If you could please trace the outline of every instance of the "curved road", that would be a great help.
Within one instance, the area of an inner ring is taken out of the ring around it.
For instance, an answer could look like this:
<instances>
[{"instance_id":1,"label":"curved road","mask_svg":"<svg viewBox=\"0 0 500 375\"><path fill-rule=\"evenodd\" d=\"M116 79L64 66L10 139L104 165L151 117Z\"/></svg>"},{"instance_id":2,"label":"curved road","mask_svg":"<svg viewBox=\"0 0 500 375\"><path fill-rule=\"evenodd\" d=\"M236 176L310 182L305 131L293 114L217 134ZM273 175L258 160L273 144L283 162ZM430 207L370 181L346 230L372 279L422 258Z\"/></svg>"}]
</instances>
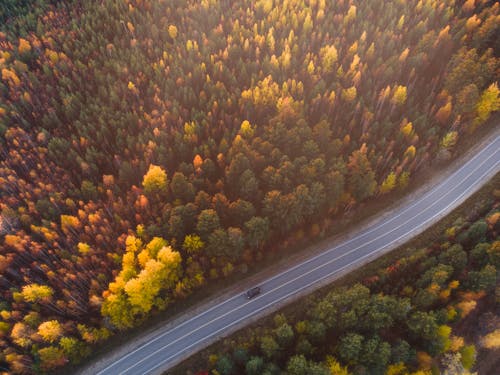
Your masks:
<instances>
[{"instance_id":1,"label":"curved road","mask_svg":"<svg viewBox=\"0 0 500 375\"><path fill-rule=\"evenodd\" d=\"M132 375L159 374L214 341L219 337L230 333L241 327L242 323L253 319L273 307L282 305L292 296L314 289L379 256L417 234L448 213L480 187L489 179L500 171L500 134L496 137L446 179L408 205L399 209L392 216L384 218L354 236L350 239L260 283L262 293L248 301L242 292L161 333L146 343L103 368L96 369L94 373L100 375L114 375L121 374Z\"/></svg>"}]
</instances>

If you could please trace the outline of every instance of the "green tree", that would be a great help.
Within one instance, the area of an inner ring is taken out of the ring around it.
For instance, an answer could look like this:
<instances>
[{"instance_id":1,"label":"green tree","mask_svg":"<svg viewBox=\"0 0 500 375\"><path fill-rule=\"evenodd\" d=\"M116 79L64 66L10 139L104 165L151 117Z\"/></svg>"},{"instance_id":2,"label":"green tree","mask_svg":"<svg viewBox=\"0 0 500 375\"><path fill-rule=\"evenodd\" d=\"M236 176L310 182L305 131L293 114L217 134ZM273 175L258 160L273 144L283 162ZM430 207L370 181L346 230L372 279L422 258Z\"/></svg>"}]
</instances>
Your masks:
<instances>
[{"instance_id":1,"label":"green tree","mask_svg":"<svg viewBox=\"0 0 500 375\"><path fill-rule=\"evenodd\" d=\"M229 356L223 355L218 360L215 367L219 374L224 375L229 375L233 373L234 365L234 364L232 360Z\"/></svg>"},{"instance_id":2,"label":"green tree","mask_svg":"<svg viewBox=\"0 0 500 375\"><path fill-rule=\"evenodd\" d=\"M349 333L341 338L339 344L338 349L339 357L345 362L350 364L354 364L358 363L362 349L364 340L363 336L355 333Z\"/></svg>"},{"instance_id":3,"label":"green tree","mask_svg":"<svg viewBox=\"0 0 500 375\"><path fill-rule=\"evenodd\" d=\"M211 233L220 228L220 220L218 215L216 211L212 209L203 210L199 215L198 214L196 229L199 235L203 241L206 241Z\"/></svg>"},{"instance_id":4,"label":"green tree","mask_svg":"<svg viewBox=\"0 0 500 375\"><path fill-rule=\"evenodd\" d=\"M349 173L348 182L350 191L358 202L362 201L372 195L375 191L377 185L375 179L375 174L367 157L367 148L364 143L360 149L353 152L349 159L349 165L348 163Z\"/></svg>"},{"instance_id":5,"label":"green tree","mask_svg":"<svg viewBox=\"0 0 500 375\"><path fill-rule=\"evenodd\" d=\"M263 358L256 356L254 356L250 358L250 359L246 364L245 366L245 370L247 375L260 375L262 372L264 368L264 362Z\"/></svg>"}]
</instances>

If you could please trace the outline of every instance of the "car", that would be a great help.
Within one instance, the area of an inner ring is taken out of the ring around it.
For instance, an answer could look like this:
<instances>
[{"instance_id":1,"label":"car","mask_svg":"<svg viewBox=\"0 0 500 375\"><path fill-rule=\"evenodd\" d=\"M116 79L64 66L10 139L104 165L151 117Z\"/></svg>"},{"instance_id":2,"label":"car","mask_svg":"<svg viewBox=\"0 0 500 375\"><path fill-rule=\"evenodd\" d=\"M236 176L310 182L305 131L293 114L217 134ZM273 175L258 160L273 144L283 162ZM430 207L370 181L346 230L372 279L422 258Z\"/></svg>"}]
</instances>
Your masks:
<instances>
[{"instance_id":1,"label":"car","mask_svg":"<svg viewBox=\"0 0 500 375\"><path fill-rule=\"evenodd\" d=\"M250 299L256 296L261 293L261 288L259 287L255 287L250 289L246 292L246 295L247 299Z\"/></svg>"}]
</instances>

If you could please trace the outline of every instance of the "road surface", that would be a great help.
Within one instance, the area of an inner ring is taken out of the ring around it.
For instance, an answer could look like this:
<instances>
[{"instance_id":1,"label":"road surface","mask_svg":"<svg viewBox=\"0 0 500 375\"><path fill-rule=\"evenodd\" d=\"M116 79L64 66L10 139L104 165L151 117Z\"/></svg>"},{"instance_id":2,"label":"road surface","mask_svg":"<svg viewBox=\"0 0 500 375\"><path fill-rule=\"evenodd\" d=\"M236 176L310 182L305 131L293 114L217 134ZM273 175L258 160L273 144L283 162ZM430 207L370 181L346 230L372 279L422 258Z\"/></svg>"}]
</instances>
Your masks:
<instances>
[{"instance_id":1,"label":"road surface","mask_svg":"<svg viewBox=\"0 0 500 375\"><path fill-rule=\"evenodd\" d=\"M354 235L350 239L260 283L261 293L250 300L246 298L243 291L217 304L173 327L166 329L141 346L107 364L101 364L94 368L94 375L131 375L160 374L195 352L224 336L240 328L246 322L254 320L274 307L281 306L295 296L311 291L349 271L358 267L377 257L421 232L437 220L450 212L493 176L500 171L500 136L497 131L497 136L470 159L444 180L409 204Z\"/></svg>"}]
</instances>

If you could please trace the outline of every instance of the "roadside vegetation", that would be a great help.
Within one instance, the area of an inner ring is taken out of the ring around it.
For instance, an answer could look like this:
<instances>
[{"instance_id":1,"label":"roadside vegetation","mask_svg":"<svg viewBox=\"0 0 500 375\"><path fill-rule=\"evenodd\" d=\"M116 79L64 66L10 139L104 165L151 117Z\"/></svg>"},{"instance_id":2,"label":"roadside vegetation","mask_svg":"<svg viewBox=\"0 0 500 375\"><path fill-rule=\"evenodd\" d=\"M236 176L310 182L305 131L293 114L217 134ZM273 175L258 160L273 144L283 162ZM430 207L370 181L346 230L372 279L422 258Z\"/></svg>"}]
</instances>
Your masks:
<instances>
[{"instance_id":1,"label":"roadside vegetation","mask_svg":"<svg viewBox=\"0 0 500 375\"><path fill-rule=\"evenodd\" d=\"M194 292L260 265L273 252L330 231L337 224L331 219L367 201L408 191L418 170L432 161L449 159L459 140L473 136L499 107L499 3L481 0L329 1L101 0L9 0L1 3L0 25L0 368L12 373L50 373L63 366L80 362L111 336L145 324L152 314L171 309Z\"/></svg>"},{"instance_id":2,"label":"roadside vegetation","mask_svg":"<svg viewBox=\"0 0 500 375\"><path fill-rule=\"evenodd\" d=\"M482 374L492 373L491 361L487 352L500 349L498 328L500 247L500 192L498 175L482 192L474 197L449 218L443 219L449 223L437 235L434 227L424 233L414 242L427 243L425 247L397 249L372 265L366 266L343 280L283 309L279 313L233 335L177 367L171 374L283 374L297 375L322 374L327 375L368 374L466 374L474 372L478 352L489 365L478 363Z\"/></svg>"}]
</instances>

